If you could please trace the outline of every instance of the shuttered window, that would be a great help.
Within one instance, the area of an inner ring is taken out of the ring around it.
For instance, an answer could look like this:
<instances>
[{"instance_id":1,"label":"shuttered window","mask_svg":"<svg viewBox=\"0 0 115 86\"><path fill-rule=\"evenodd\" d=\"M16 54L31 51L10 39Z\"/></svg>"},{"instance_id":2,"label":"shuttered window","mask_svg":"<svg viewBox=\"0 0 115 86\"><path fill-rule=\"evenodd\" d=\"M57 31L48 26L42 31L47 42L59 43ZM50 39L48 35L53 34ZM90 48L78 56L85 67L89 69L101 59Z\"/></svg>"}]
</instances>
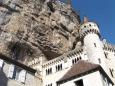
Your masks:
<instances>
[{"instance_id":1,"label":"shuttered window","mask_svg":"<svg viewBox=\"0 0 115 86\"><path fill-rule=\"evenodd\" d=\"M25 70L21 70L19 73L18 81L22 83L25 83L26 75L26 71Z\"/></svg>"},{"instance_id":2,"label":"shuttered window","mask_svg":"<svg viewBox=\"0 0 115 86\"><path fill-rule=\"evenodd\" d=\"M4 61L0 59L0 69L2 69Z\"/></svg>"},{"instance_id":3,"label":"shuttered window","mask_svg":"<svg viewBox=\"0 0 115 86\"><path fill-rule=\"evenodd\" d=\"M8 78L13 78L15 67L14 65L10 65L8 72Z\"/></svg>"}]
</instances>

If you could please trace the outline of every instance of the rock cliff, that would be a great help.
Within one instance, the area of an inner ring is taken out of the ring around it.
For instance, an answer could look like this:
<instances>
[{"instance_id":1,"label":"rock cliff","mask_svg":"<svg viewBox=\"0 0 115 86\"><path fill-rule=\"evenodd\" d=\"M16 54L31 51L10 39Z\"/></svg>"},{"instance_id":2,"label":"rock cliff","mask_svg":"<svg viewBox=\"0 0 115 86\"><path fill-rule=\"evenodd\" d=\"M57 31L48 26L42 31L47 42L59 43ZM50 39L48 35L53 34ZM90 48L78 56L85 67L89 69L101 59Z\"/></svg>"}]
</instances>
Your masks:
<instances>
[{"instance_id":1,"label":"rock cliff","mask_svg":"<svg viewBox=\"0 0 115 86\"><path fill-rule=\"evenodd\" d=\"M45 57L45 59L49 60L56 57L61 55L67 52L68 51L75 49L75 46L78 40L77 37L79 36L78 32L80 23L80 19L78 14L72 9L70 5L62 2L58 0L0 0L0 49L0 54L2 54L11 58L13 58L26 64L29 60L31 60L35 58L39 58L41 56Z\"/></svg>"}]
</instances>

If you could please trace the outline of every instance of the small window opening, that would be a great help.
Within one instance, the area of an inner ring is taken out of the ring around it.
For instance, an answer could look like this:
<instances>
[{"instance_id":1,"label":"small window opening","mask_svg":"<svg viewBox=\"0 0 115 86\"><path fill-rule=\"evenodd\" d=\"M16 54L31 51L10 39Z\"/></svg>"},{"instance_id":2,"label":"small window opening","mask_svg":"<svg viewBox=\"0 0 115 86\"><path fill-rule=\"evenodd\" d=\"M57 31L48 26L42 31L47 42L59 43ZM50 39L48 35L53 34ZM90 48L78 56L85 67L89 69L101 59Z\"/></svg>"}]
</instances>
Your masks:
<instances>
[{"instance_id":1,"label":"small window opening","mask_svg":"<svg viewBox=\"0 0 115 86\"><path fill-rule=\"evenodd\" d=\"M83 80L77 80L79 81L75 81L75 86L85 86L83 84Z\"/></svg>"},{"instance_id":2,"label":"small window opening","mask_svg":"<svg viewBox=\"0 0 115 86\"><path fill-rule=\"evenodd\" d=\"M72 64L73 64L77 63L78 59L78 57L76 60L76 58L72 60Z\"/></svg>"},{"instance_id":3,"label":"small window opening","mask_svg":"<svg viewBox=\"0 0 115 86\"><path fill-rule=\"evenodd\" d=\"M52 86L52 82L51 84L45 85L48 86Z\"/></svg>"},{"instance_id":4,"label":"small window opening","mask_svg":"<svg viewBox=\"0 0 115 86\"><path fill-rule=\"evenodd\" d=\"M104 51L105 57L106 58L108 58L108 53L105 53Z\"/></svg>"},{"instance_id":5,"label":"small window opening","mask_svg":"<svg viewBox=\"0 0 115 86\"><path fill-rule=\"evenodd\" d=\"M72 60L72 64L74 64L74 60Z\"/></svg>"},{"instance_id":6,"label":"small window opening","mask_svg":"<svg viewBox=\"0 0 115 86\"><path fill-rule=\"evenodd\" d=\"M112 77L114 77L113 72L115 71L113 69L109 68L110 72Z\"/></svg>"},{"instance_id":7,"label":"small window opening","mask_svg":"<svg viewBox=\"0 0 115 86\"><path fill-rule=\"evenodd\" d=\"M76 64L77 60L75 57L75 62Z\"/></svg>"},{"instance_id":8,"label":"small window opening","mask_svg":"<svg viewBox=\"0 0 115 86\"><path fill-rule=\"evenodd\" d=\"M91 24L88 25L91 26Z\"/></svg>"},{"instance_id":9,"label":"small window opening","mask_svg":"<svg viewBox=\"0 0 115 86\"><path fill-rule=\"evenodd\" d=\"M48 68L50 69L46 69L46 75L52 74L52 68Z\"/></svg>"},{"instance_id":10,"label":"small window opening","mask_svg":"<svg viewBox=\"0 0 115 86\"><path fill-rule=\"evenodd\" d=\"M79 58L77 58L77 61L79 61Z\"/></svg>"},{"instance_id":11,"label":"small window opening","mask_svg":"<svg viewBox=\"0 0 115 86\"><path fill-rule=\"evenodd\" d=\"M83 27L86 28L86 26Z\"/></svg>"},{"instance_id":12,"label":"small window opening","mask_svg":"<svg viewBox=\"0 0 115 86\"><path fill-rule=\"evenodd\" d=\"M83 59L81 57L81 55L79 59Z\"/></svg>"},{"instance_id":13,"label":"small window opening","mask_svg":"<svg viewBox=\"0 0 115 86\"><path fill-rule=\"evenodd\" d=\"M58 64L60 65L56 65L56 72L62 70L62 64Z\"/></svg>"},{"instance_id":14,"label":"small window opening","mask_svg":"<svg viewBox=\"0 0 115 86\"><path fill-rule=\"evenodd\" d=\"M96 47L97 47L95 42L94 45Z\"/></svg>"},{"instance_id":15,"label":"small window opening","mask_svg":"<svg viewBox=\"0 0 115 86\"><path fill-rule=\"evenodd\" d=\"M101 65L101 59L99 58L98 60Z\"/></svg>"}]
</instances>

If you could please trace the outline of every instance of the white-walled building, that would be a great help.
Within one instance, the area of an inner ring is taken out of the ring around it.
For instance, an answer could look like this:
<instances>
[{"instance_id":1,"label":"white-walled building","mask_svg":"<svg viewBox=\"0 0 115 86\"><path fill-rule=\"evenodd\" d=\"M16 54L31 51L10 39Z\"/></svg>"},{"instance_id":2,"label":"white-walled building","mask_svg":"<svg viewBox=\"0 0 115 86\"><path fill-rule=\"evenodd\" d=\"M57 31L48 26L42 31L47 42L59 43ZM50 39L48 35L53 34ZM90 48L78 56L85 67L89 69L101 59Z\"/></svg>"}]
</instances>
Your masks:
<instances>
[{"instance_id":1,"label":"white-walled building","mask_svg":"<svg viewBox=\"0 0 115 86\"><path fill-rule=\"evenodd\" d=\"M78 42L76 46L76 49L66 53L61 56L51 60L47 61L44 62L44 58L43 60L41 56L38 61L37 59L31 62L28 62L28 65L35 69L36 69L37 72L35 74L31 74L28 70L27 68L20 68L23 66L18 67L11 63L7 63L6 61L0 60L0 70L4 72L4 74L7 85L3 85L6 83L4 82L0 82L0 84L4 84L1 86L93 86L113 86L114 83L115 85L115 46L112 45L107 43L105 40L101 40L101 36L98 25L96 23L87 21L87 18L84 18L84 21L80 28L79 32L81 41Z\"/></svg>"},{"instance_id":2,"label":"white-walled building","mask_svg":"<svg viewBox=\"0 0 115 86\"><path fill-rule=\"evenodd\" d=\"M105 40L101 40L101 35L97 24L93 22L89 22L85 16L84 21L83 25L82 23L79 33L80 31L80 36L82 40L77 44L81 43L79 50L77 47L76 49L65 54L59 57L47 62L43 64L43 86L71 86L92 86L92 84L94 84L93 86L113 86L113 85L115 82L115 62L114 64L115 58L115 47L105 42L103 41ZM90 71L92 71L92 72L87 72L88 71L87 63L81 66L77 66L77 67L74 65L80 65L78 64L82 61L79 60L84 60L90 64L92 64L96 66L96 67L96 71L93 71L95 68L93 68L91 67ZM82 85L76 84L74 84L81 79L82 79ZM65 77L66 75L70 76L69 78L65 78L63 79L64 75ZM84 76L80 70L83 70L85 74ZM72 69L77 69L73 72L72 73ZM76 73L78 70L79 72L79 74ZM99 66L97 68L96 64L97 65ZM74 74L74 76L71 75ZM70 78L73 77L75 78ZM68 73L69 71L69 75ZM78 75L81 74L82 75ZM77 77L74 77L75 76Z\"/></svg>"},{"instance_id":3,"label":"white-walled building","mask_svg":"<svg viewBox=\"0 0 115 86\"><path fill-rule=\"evenodd\" d=\"M57 82L58 86L92 86L93 83L93 86L112 86L113 83L112 83L110 78L106 75L105 71L101 68L101 66L96 64L90 63L86 61L81 60L81 61L78 62L74 65L73 66L61 79Z\"/></svg>"}]
</instances>

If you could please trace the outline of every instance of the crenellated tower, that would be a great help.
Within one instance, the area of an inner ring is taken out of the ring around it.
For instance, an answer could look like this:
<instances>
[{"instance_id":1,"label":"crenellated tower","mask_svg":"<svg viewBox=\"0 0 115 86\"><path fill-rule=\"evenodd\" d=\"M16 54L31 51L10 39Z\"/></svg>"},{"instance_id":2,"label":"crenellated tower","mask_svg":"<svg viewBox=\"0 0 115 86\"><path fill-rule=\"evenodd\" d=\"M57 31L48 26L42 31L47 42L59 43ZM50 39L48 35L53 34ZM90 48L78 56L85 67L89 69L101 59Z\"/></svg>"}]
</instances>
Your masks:
<instances>
[{"instance_id":1,"label":"crenellated tower","mask_svg":"<svg viewBox=\"0 0 115 86\"><path fill-rule=\"evenodd\" d=\"M84 20L82 25L81 26L80 30L80 34L83 40L84 46L86 47L86 51L90 62L92 62L96 64L100 64L105 71L108 72L107 70L108 70L106 65L104 52L103 49L103 45L100 39L100 33L99 28L97 24L93 22L89 22L87 17L84 17Z\"/></svg>"}]
</instances>

